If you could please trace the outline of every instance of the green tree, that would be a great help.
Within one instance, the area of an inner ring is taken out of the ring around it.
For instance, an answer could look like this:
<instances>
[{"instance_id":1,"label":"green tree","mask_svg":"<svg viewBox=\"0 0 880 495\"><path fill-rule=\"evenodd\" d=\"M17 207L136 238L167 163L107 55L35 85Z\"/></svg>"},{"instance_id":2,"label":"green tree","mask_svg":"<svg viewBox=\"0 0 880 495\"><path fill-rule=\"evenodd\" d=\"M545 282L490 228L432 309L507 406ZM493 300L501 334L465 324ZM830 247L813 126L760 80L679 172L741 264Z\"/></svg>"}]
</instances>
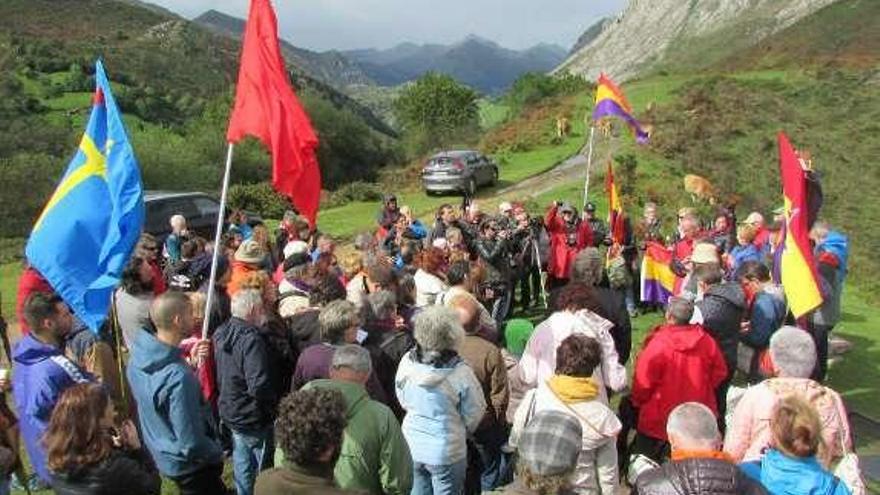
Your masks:
<instances>
[{"instance_id":1,"label":"green tree","mask_svg":"<svg viewBox=\"0 0 880 495\"><path fill-rule=\"evenodd\" d=\"M395 104L395 115L403 131L405 140L410 151L416 155L432 149L464 140L477 134L479 126L478 95L474 90L457 82L450 76L429 72L403 91Z\"/></svg>"}]
</instances>

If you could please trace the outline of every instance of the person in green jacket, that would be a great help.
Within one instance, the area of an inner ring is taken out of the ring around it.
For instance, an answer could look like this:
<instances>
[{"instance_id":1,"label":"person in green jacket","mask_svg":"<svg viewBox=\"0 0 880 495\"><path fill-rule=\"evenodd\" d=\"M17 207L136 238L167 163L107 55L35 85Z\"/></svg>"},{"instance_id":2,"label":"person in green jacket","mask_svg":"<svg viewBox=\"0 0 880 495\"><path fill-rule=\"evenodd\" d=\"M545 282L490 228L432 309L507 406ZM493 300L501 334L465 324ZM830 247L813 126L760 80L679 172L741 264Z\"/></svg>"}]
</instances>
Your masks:
<instances>
[{"instance_id":1,"label":"person in green jacket","mask_svg":"<svg viewBox=\"0 0 880 495\"><path fill-rule=\"evenodd\" d=\"M411 455L397 419L389 407L370 398L364 386L372 371L371 358L367 349L357 345L344 345L335 351L331 364L330 379L320 379L309 382L303 389L329 389L339 391L345 398L347 406L347 422L340 456L335 466L334 475L337 485L343 489L363 491L373 494L410 494L413 480Z\"/></svg>"}]
</instances>

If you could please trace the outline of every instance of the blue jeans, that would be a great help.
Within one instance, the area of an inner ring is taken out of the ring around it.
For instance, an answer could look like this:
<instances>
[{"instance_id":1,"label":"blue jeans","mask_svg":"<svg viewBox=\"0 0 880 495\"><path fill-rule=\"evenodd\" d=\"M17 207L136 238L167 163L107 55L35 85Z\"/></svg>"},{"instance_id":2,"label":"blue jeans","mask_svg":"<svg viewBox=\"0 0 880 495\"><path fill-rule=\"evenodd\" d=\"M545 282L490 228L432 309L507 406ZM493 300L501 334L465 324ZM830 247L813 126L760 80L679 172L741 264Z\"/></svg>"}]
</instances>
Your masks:
<instances>
[{"instance_id":1,"label":"blue jeans","mask_svg":"<svg viewBox=\"0 0 880 495\"><path fill-rule=\"evenodd\" d=\"M273 467L274 446L273 429L270 425L264 431L244 433L232 431L233 453L232 451L233 474L234 484L238 495L252 495L256 477L261 471Z\"/></svg>"},{"instance_id":2,"label":"blue jeans","mask_svg":"<svg viewBox=\"0 0 880 495\"><path fill-rule=\"evenodd\" d=\"M413 487L410 495L458 495L463 494L467 467L467 461L464 459L454 464L444 465L428 465L414 461L413 470Z\"/></svg>"},{"instance_id":3,"label":"blue jeans","mask_svg":"<svg viewBox=\"0 0 880 495\"><path fill-rule=\"evenodd\" d=\"M510 461L507 454L502 451L502 447L507 443L508 435L503 425L494 424L488 427L476 431L473 440L473 444L479 455L479 459L482 470L480 474L481 491L490 491L512 482Z\"/></svg>"}]
</instances>

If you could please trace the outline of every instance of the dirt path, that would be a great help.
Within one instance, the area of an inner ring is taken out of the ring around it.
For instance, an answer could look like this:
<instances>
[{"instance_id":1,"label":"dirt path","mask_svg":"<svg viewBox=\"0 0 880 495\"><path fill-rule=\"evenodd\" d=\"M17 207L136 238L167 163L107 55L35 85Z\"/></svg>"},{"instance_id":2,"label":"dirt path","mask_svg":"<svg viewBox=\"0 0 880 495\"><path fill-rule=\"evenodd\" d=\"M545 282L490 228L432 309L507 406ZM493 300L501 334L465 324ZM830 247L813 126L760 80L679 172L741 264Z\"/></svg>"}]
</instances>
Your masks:
<instances>
[{"instance_id":1,"label":"dirt path","mask_svg":"<svg viewBox=\"0 0 880 495\"><path fill-rule=\"evenodd\" d=\"M559 186L563 183L575 180L583 181L587 161L586 156L575 154L562 162L552 169L500 190L496 192L494 196L499 198L513 196L526 197L534 197Z\"/></svg>"}]
</instances>

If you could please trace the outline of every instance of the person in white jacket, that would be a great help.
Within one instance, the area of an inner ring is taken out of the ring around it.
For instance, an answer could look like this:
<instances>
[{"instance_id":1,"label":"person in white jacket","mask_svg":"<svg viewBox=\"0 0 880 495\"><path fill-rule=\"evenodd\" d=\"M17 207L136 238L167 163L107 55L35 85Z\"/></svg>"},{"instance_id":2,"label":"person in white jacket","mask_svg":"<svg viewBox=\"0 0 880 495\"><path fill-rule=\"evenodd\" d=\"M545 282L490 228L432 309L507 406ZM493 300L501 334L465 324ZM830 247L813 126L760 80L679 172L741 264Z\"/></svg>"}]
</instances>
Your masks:
<instances>
[{"instance_id":1,"label":"person in white jacket","mask_svg":"<svg viewBox=\"0 0 880 495\"><path fill-rule=\"evenodd\" d=\"M441 269L445 261L443 252L437 248L429 248L418 255L418 263L419 267L414 276L416 287L416 307L422 308L427 306L434 305L438 296L448 290L449 288Z\"/></svg>"},{"instance_id":2,"label":"person in white jacket","mask_svg":"<svg viewBox=\"0 0 880 495\"><path fill-rule=\"evenodd\" d=\"M563 340L573 334L582 334L593 338L598 342L601 349L600 365L595 369L593 377L600 389L600 399L607 404L606 387L616 392L622 391L627 385L627 376L625 367L619 363L618 355L610 332L613 324L589 310L588 307L595 307L592 288L579 284L575 284L564 287L557 298L557 311L535 329L528 342L519 364L521 382L532 389L551 377L555 373L557 349Z\"/></svg>"},{"instance_id":3,"label":"person in white jacket","mask_svg":"<svg viewBox=\"0 0 880 495\"><path fill-rule=\"evenodd\" d=\"M575 471L571 479L573 492L584 494L614 495L618 485L618 472L616 440L622 425L614 413L600 398L601 387L592 376L599 364L602 351L596 339L580 334L572 334L563 340L558 350L555 374L540 383L537 388L527 393L517 410L509 442L514 447L518 446L521 432L529 424L536 413L547 411L558 411L575 417L582 426L582 444Z\"/></svg>"}]
</instances>

